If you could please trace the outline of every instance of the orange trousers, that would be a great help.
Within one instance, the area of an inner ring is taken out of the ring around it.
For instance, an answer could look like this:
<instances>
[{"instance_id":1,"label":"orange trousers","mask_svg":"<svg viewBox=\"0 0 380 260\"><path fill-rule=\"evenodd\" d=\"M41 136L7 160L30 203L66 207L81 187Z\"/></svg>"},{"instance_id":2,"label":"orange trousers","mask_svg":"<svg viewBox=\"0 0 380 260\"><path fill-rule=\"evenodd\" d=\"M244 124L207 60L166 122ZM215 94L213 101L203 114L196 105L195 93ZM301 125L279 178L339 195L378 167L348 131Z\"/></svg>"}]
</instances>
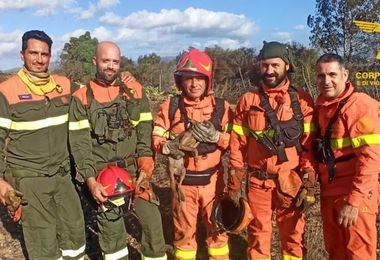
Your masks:
<instances>
[{"instance_id":1,"label":"orange trousers","mask_svg":"<svg viewBox=\"0 0 380 260\"><path fill-rule=\"evenodd\" d=\"M279 200L276 194L277 185L274 180L260 180L254 177L250 177L248 197L248 201L253 215L253 219L248 227L248 247L247 251L248 259L271 259L272 217L275 210L277 219L277 225L279 229L280 238L283 257L289 259L292 257L302 258L304 253L304 234L305 224L304 215L297 207L293 206L289 208L283 208L279 207Z\"/></svg>"},{"instance_id":2,"label":"orange trousers","mask_svg":"<svg viewBox=\"0 0 380 260\"><path fill-rule=\"evenodd\" d=\"M359 209L359 213L357 222L355 225L345 228L337 224L338 214L345 196L330 196L321 198L321 212L323 224L323 228L325 248L329 255L329 260L376 260L377 235L376 222L377 203L376 198L366 199L363 204Z\"/></svg>"},{"instance_id":3,"label":"orange trousers","mask_svg":"<svg viewBox=\"0 0 380 260\"><path fill-rule=\"evenodd\" d=\"M217 172L211 176L210 184L202 186L193 186L183 185L182 190L186 200L180 204L177 199L173 195L173 217L175 234L174 235L175 259L196 259L197 245L196 238L197 220L199 211L201 212L202 220L206 228L206 242L208 249L209 259L221 260L225 260L229 259L228 241L228 237L226 233L217 233L213 231L213 226L210 218L213 204L215 197L223 192L225 186L223 180L223 172Z\"/></svg>"}]
</instances>

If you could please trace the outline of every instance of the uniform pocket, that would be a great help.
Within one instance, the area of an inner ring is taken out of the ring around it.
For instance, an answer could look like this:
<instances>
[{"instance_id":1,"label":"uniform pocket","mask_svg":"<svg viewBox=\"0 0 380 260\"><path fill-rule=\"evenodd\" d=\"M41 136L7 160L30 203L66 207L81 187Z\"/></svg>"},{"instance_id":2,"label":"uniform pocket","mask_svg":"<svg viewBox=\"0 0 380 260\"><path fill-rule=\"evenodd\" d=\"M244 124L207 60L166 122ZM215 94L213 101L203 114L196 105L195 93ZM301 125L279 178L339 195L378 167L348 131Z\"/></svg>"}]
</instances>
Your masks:
<instances>
[{"instance_id":1,"label":"uniform pocket","mask_svg":"<svg viewBox=\"0 0 380 260\"><path fill-rule=\"evenodd\" d=\"M265 115L264 111L260 108L256 106L251 106L251 107L248 113L248 122L249 128L256 131L260 131L264 130L266 126L265 119Z\"/></svg>"}]
</instances>

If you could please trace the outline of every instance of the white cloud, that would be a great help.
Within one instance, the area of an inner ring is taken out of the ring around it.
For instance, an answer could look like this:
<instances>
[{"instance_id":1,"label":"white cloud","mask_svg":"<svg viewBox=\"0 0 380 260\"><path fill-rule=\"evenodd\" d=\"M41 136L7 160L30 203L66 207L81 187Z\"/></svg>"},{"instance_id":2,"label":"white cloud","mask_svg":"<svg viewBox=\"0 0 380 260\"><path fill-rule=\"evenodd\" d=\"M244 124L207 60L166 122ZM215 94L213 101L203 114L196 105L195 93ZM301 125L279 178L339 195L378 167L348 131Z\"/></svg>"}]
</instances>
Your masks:
<instances>
[{"instance_id":1,"label":"white cloud","mask_svg":"<svg viewBox=\"0 0 380 260\"><path fill-rule=\"evenodd\" d=\"M32 9L36 9L36 10L35 14L39 16L45 16L54 14L59 10L65 9L69 7L70 5L76 1L72 0L18 0L3 0L1 1L0 2L0 10L15 10Z\"/></svg>"},{"instance_id":2,"label":"white cloud","mask_svg":"<svg viewBox=\"0 0 380 260\"><path fill-rule=\"evenodd\" d=\"M286 42L288 43L292 41L292 34L288 32L276 32L275 34L275 38L281 42Z\"/></svg>"},{"instance_id":3,"label":"white cloud","mask_svg":"<svg viewBox=\"0 0 380 260\"><path fill-rule=\"evenodd\" d=\"M118 0L99 0L97 5L99 9L110 7L118 4L121 2Z\"/></svg>"},{"instance_id":4,"label":"white cloud","mask_svg":"<svg viewBox=\"0 0 380 260\"><path fill-rule=\"evenodd\" d=\"M295 30L303 30L307 27L305 25L301 24L297 25L292 28Z\"/></svg>"},{"instance_id":5,"label":"white cloud","mask_svg":"<svg viewBox=\"0 0 380 260\"><path fill-rule=\"evenodd\" d=\"M119 0L99 0L96 4L90 3L87 9L84 9L80 7L75 8L71 8L68 12L73 14L76 15L76 18L81 19L88 19L92 18L100 11L107 8L111 7L120 3Z\"/></svg>"},{"instance_id":6,"label":"white cloud","mask_svg":"<svg viewBox=\"0 0 380 260\"><path fill-rule=\"evenodd\" d=\"M7 32L9 33L1 32L0 33L0 57L7 55L13 55L18 56L21 49L21 38L23 34L22 32L18 31L15 31L11 32Z\"/></svg>"},{"instance_id":7,"label":"white cloud","mask_svg":"<svg viewBox=\"0 0 380 260\"><path fill-rule=\"evenodd\" d=\"M240 15L224 12L216 12L203 9L198 9L190 7L183 11L176 9L162 9L159 13L149 12L145 10L133 13L126 17L118 16L111 12L108 12L99 19L101 23L127 28L136 31L143 30L145 31L158 29L165 32L174 34L201 37L221 36L234 37L239 37L244 38L249 37L258 30L252 22L247 19L244 15Z\"/></svg>"},{"instance_id":8,"label":"white cloud","mask_svg":"<svg viewBox=\"0 0 380 260\"><path fill-rule=\"evenodd\" d=\"M112 32L106 29L105 27L101 26L94 29L93 33L91 33L92 38L93 37L96 37L99 41L110 40L116 40L111 38L113 38Z\"/></svg>"}]
</instances>

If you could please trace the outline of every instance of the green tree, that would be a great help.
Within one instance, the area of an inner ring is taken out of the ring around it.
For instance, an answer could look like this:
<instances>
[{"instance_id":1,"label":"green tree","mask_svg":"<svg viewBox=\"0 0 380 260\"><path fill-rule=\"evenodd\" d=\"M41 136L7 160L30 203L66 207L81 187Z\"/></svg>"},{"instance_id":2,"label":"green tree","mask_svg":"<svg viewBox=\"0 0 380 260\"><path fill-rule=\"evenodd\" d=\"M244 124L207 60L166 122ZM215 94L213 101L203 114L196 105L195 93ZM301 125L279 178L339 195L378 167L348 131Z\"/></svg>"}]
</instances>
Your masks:
<instances>
[{"instance_id":1,"label":"green tree","mask_svg":"<svg viewBox=\"0 0 380 260\"><path fill-rule=\"evenodd\" d=\"M369 50L368 46L374 46L379 45L379 36L375 34L365 33L356 26L353 21L358 20L370 22L378 22L380 18L380 0L316 0L316 11L315 15L309 15L308 20L308 25L311 29L310 41L314 47L320 48L325 52L332 52L342 55L348 63L353 63L374 61L376 48Z\"/></svg>"},{"instance_id":2,"label":"green tree","mask_svg":"<svg viewBox=\"0 0 380 260\"><path fill-rule=\"evenodd\" d=\"M92 38L89 32L86 32L85 34L78 37L71 37L69 42L65 44L62 52L60 56L60 70L68 77L75 82L87 83L96 71L95 65L93 67L92 61L98 42L97 38Z\"/></svg>"},{"instance_id":3,"label":"green tree","mask_svg":"<svg viewBox=\"0 0 380 260\"><path fill-rule=\"evenodd\" d=\"M161 59L160 55L159 57L156 53L151 53L151 54L140 56L137 61L138 64L137 69L137 78L146 85L153 86L159 86L160 84L160 79L162 72L160 68Z\"/></svg>"},{"instance_id":4,"label":"green tree","mask_svg":"<svg viewBox=\"0 0 380 260\"><path fill-rule=\"evenodd\" d=\"M292 84L296 86L304 88L307 91L314 97L317 97L318 91L315 86L314 81L315 83L315 67L316 61L319 57L319 53L317 49L313 48L309 48L295 42L294 42L289 46L292 50L293 56L294 57L295 73L291 74Z\"/></svg>"}]
</instances>

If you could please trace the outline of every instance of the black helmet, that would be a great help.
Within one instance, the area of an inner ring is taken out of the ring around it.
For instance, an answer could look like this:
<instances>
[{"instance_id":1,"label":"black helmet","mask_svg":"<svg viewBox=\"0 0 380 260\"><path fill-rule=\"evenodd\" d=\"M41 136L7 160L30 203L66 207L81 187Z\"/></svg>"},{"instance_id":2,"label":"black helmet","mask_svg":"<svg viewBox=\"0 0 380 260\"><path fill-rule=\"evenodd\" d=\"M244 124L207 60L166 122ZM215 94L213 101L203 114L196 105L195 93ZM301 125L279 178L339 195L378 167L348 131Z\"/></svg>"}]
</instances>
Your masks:
<instances>
[{"instance_id":1,"label":"black helmet","mask_svg":"<svg viewBox=\"0 0 380 260\"><path fill-rule=\"evenodd\" d=\"M233 233L238 233L247 227L253 218L248 202L242 198L239 199L239 205L235 205L234 201L228 196L221 196L215 200L211 216L212 223L216 231L225 231Z\"/></svg>"}]
</instances>

